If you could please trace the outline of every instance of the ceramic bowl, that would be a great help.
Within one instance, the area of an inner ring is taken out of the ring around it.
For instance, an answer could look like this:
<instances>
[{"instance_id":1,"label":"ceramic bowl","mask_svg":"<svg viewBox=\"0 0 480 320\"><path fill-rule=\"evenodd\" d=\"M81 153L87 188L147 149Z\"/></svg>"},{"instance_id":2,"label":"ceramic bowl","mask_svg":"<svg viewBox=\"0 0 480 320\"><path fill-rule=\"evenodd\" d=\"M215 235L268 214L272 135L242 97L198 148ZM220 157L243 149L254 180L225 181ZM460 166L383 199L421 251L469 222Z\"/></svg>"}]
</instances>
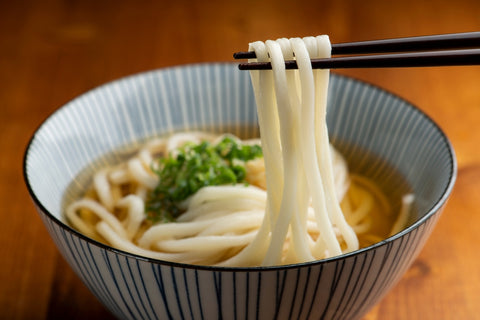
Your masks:
<instances>
[{"instance_id":1,"label":"ceramic bowl","mask_svg":"<svg viewBox=\"0 0 480 320\"><path fill-rule=\"evenodd\" d=\"M363 172L393 192L410 188L416 199L409 226L399 233L372 246L341 256L315 262L273 267L232 268L196 266L151 259L124 252L89 239L67 225L63 217L65 203L80 195L90 179L88 172L117 161L124 146L139 144L149 137L167 134L179 130L211 130L222 127L240 136L257 135L255 103L248 73L239 71L235 64L213 63L174 67L138 74L109 83L84 94L57 110L42 123L29 142L24 159L24 176L27 187L43 222L62 255L94 295L118 318L133 319L356 319L361 317L384 296L401 277L415 259L435 225L450 194L456 177L456 160L451 144L439 127L416 107L396 96L377 87L349 78L332 74L329 87L328 126L332 143L346 156L353 171Z\"/></svg>"}]
</instances>

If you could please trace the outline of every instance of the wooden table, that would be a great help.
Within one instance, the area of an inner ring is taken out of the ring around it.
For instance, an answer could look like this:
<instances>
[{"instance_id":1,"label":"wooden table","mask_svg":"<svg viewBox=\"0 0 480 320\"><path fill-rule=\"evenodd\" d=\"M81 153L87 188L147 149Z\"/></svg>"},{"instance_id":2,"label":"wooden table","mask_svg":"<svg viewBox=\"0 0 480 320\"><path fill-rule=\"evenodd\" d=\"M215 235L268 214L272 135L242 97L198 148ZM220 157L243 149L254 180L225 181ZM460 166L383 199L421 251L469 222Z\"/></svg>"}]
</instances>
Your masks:
<instances>
[{"instance_id":1,"label":"wooden table","mask_svg":"<svg viewBox=\"0 0 480 320\"><path fill-rule=\"evenodd\" d=\"M105 82L134 73L166 66L205 61L230 61L233 52L246 49L249 41L322 34L330 34L332 42L338 42L443 33L473 31L480 29L480 4L479 0L433 1L405 0L394 3L387 1L301 1L241 1L231 4L226 0L167 1L111 1L97 0L75 1L46 0L42 1L0 1L0 250L0 318L13 319L78 319L102 317L107 319L112 317L77 278L56 250L30 200L22 176L22 156L28 140L38 125L54 110L81 93ZM417 105L436 121L448 135L456 150L459 168L457 184L447 208L421 254L401 281L364 319L480 319L480 257L477 244L480 239L480 211L478 199L480 188L480 67L446 67L438 68L356 70L342 72L387 88Z\"/></svg>"}]
</instances>

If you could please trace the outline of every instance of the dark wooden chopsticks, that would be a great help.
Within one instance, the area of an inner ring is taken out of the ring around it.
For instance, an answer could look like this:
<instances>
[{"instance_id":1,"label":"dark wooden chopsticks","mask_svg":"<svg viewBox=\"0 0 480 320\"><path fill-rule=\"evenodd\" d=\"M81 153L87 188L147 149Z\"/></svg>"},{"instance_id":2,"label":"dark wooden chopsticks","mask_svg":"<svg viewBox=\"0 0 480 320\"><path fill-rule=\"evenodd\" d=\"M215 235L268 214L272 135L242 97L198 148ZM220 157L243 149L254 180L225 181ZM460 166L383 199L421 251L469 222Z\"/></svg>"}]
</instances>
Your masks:
<instances>
[{"instance_id":1,"label":"dark wooden chopsticks","mask_svg":"<svg viewBox=\"0 0 480 320\"><path fill-rule=\"evenodd\" d=\"M480 65L480 32L469 32L467 33L460 33L379 40L346 43L332 44L332 55L361 54L372 54L374 55L347 56L324 59L312 59L312 69L360 68L409 67ZM271 69L271 62L251 62L239 64L239 70L262 70ZM256 59L255 52L238 52L234 54L234 59ZM286 61L286 69L297 69L295 60ZM391 53L389 54L378 54L380 53Z\"/></svg>"}]
</instances>

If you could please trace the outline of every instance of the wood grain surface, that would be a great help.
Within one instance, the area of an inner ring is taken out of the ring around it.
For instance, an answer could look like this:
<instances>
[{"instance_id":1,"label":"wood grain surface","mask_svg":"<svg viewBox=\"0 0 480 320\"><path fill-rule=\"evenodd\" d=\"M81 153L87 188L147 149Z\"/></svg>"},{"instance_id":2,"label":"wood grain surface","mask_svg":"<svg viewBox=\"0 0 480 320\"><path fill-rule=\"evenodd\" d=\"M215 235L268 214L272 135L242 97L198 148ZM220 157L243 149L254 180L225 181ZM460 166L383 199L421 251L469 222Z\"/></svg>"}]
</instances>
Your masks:
<instances>
[{"instance_id":1,"label":"wood grain surface","mask_svg":"<svg viewBox=\"0 0 480 320\"><path fill-rule=\"evenodd\" d=\"M166 66L209 61L232 61L232 52L245 50L251 41L287 37L329 34L332 42L340 42L457 32L476 31L480 30L480 0L434 1L409 0L399 1L373 1L319 0L275 1L181 0L175 1L65 0L21 1L0 1L0 319L108 319L113 317L83 285L56 250L30 200L22 175L22 159L25 148L33 132L48 115L74 97L105 82L127 75ZM450 201L426 246L405 276L365 318L369 320L386 319L480 319L480 257L477 244L480 239L480 107L480 67L444 67L440 68L385 69L337 71L386 88L419 106L446 132L456 151L459 169L457 183Z\"/></svg>"}]
</instances>

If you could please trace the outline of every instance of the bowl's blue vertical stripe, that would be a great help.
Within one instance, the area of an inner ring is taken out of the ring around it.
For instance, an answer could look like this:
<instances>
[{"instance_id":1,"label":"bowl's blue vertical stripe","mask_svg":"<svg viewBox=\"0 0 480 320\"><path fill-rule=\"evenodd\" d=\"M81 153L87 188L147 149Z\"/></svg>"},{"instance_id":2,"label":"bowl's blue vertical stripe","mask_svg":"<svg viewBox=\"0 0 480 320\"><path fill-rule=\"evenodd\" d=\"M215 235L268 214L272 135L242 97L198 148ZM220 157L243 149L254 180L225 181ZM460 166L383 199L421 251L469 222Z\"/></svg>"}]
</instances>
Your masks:
<instances>
[{"instance_id":1,"label":"bowl's blue vertical stripe","mask_svg":"<svg viewBox=\"0 0 480 320\"><path fill-rule=\"evenodd\" d=\"M261 296L262 277L262 273L261 272L257 272L256 275L258 280L257 284L256 297L255 295L256 300L255 309L255 319L260 319L259 317L260 313L260 309L262 305Z\"/></svg>"},{"instance_id":2,"label":"bowl's blue vertical stripe","mask_svg":"<svg viewBox=\"0 0 480 320\"><path fill-rule=\"evenodd\" d=\"M148 304L148 308L149 312L148 312L150 320L155 318L155 311L152 303L151 298L147 290L147 284L144 278L142 269L139 261L135 259L137 273L138 275L138 282L139 284L143 290L141 296L142 294L142 299Z\"/></svg>"},{"instance_id":3,"label":"bowl's blue vertical stripe","mask_svg":"<svg viewBox=\"0 0 480 320\"><path fill-rule=\"evenodd\" d=\"M350 308L352 304L352 299L355 289L358 284L359 276L360 275L366 260L364 259L361 264L357 264L358 256L354 256L352 260L351 259L352 265L352 269L349 274L348 285L342 296L341 300L342 300L344 306L343 310L339 310L333 315L338 314L337 319L346 319L345 312ZM354 282L353 275L356 273L357 277ZM347 290L350 293L347 298Z\"/></svg>"},{"instance_id":4,"label":"bowl's blue vertical stripe","mask_svg":"<svg viewBox=\"0 0 480 320\"><path fill-rule=\"evenodd\" d=\"M169 268L170 270L170 275L172 280L173 288L172 288L174 293L176 304L177 302L177 309L179 313L179 315L181 319L185 319L184 310L182 309L184 309L181 302L180 295L179 287L178 287L176 274L174 268Z\"/></svg>"},{"instance_id":5,"label":"bowl's blue vertical stripe","mask_svg":"<svg viewBox=\"0 0 480 320\"><path fill-rule=\"evenodd\" d=\"M295 286L291 302L286 303L291 306L290 309L288 318L291 319L292 317L293 312L295 308L297 296L298 286ZM295 280L290 282L291 283L299 284L300 271L298 268L295 273Z\"/></svg>"},{"instance_id":6,"label":"bowl's blue vertical stripe","mask_svg":"<svg viewBox=\"0 0 480 320\"><path fill-rule=\"evenodd\" d=\"M143 285L139 278L134 274L134 270L131 264L135 264L135 261L125 256L124 263L128 270L128 275L126 272L125 268L121 268L123 269L122 275L124 273L130 277L126 277L125 283L128 284L128 279L131 279L133 285L133 289L128 289L133 293L131 298L134 302L142 319L151 319L148 313L147 307L144 302L146 302L139 288L139 286Z\"/></svg>"},{"instance_id":7,"label":"bowl's blue vertical stripe","mask_svg":"<svg viewBox=\"0 0 480 320\"><path fill-rule=\"evenodd\" d=\"M314 310L314 306L316 306L317 296L320 290L319 289L323 273L324 268L323 264L319 266L318 275L316 281L312 281L312 284L314 284L314 292L311 300L309 304L308 313L307 311L306 317L308 320L311 316Z\"/></svg>"},{"instance_id":8,"label":"bowl's blue vertical stripe","mask_svg":"<svg viewBox=\"0 0 480 320\"><path fill-rule=\"evenodd\" d=\"M115 291L119 296L123 306L125 307L127 312L128 312L128 318L133 319L135 318L134 314L131 308L130 304L127 303L123 290L121 289L118 281L120 280L120 275L113 270L112 261L110 260L109 253L105 252L104 256L105 262L110 274L112 275L112 279L115 287L113 288Z\"/></svg>"},{"instance_id":9,"label":"bowl's blue vertical stripe","mask_svg":"<svg viewBox=\"0 0 480 320\"><path fill-rule=\"evenodd\" d=\"M223 101L223 94L224 94L221 89L223 84L221 74L220 65L215 65L213 68L213 73L214 79L213 81L215 85L214 95L213 96L215 97L212 103L214 105L215 109L214 108L216 114L215 121L215 123L224 123L223 108L224 108Z\"/></svg>"},{"instance_id":10,"label":"bowl's blue vertical stripe","mask_svg":"<svg viewBox=\"0 0 480 320\"><path fill-rule=\"evenodd\" d=\"M237 300L239 297L239 295L237 291L237 275L233 272L231 273L232 279L232 283L233 293L232 291L233 297L233 311L234 319L238 319L238 310L237 305L238 301Z\"/></svg>"},{"instance_id":11,"label":"bowl's blue vertical stripe","mask_svg":"<svg viewBox=\"0 0 480 320\"><path fill-rule=\"evenodd\" d=\"M168 317L168 319L174 319L172 315L172 311L170 310L170 306L168 302L168 299L165 286L163 279L162 268L162 266L158 265L152 264L152 272L154 275L155 279L163 304L165 308L165 311Z\"/></svg>"},{"instance_id":12,"label":"bowl's blue vertical stripe","mask_svg":"<svg viewBox=\"0 0 480 320\"><path fill-rule=\"evenodd\" d=\"M196 96L195 106L198 108L198 112L200 121L199 124L199 128L203 131L208 131L212 129L208 128L206 118L208 102L207 97L205 93L205 82L203 78L204 74L201 68L195 68L194 79L196 86L197 84L198 92L198 96Z\"/></svg>"},{"instance_id":13,"label":"bowl's blue vertical stripe","mask_svg":"<svg viewBox=\"0 0 480 320\"><path fill-rule=\"evenodd\" d=\"M250 286L250 272L247 272L246 275L245 279L246 285L246 290L247 294L251 291L249 290ZM248 319L249 301L249 296L247 295L245 299L245 309L244 307L245 313L245 319Z\"/></svg>"},{"instance_id":14,"label":"bowl's blue vertical stripe","mask_svg":"<svg viewBox=\"0 0 480 320\"><path fill-rule=\"evenodd\" d=\"M241 88L240 75L243 73L237 72L232 72L232 81L231 87L235 88L229 96L229 100L228 104L234 106L232 111L233 115L232 117L234 124L234 131L236 135L241 137L243 136L240 113L242 106L242 100L240 96Z\"/></svg>"},{"instance_id":15,"label":"bowl's blue vertical stripe","mask_svg":"<svg viewBox=\"0 0 480 320\"><path fill-rule=\"evenodd\" d=\"M347 273L347 269L345 272L344 271L342 276L346 278L345 283L343 287L344 289L341 293L339 300L339 305L336 309L332 316L332 319L336 317L341 311L345 309L345 308L348 304L346 298L347 293L350 289L350 285L354 273L356 257L354 257L351 267L350 271ZM351 259L348 261L351 262Z\"/></svg>"},{"instance_id":16,"label":"bowl's blue vertical stripe","mask_svg":"<svg viewBox=\"0 0 480 320\"><path fill-rule=\"evenodd\" d=\"M343 270L345 263L344 259L340 261L334 263L335 267L334 268L334 275L331 281L329 288L329 293L325 308L324 309L320 317L320 318L324 319L327 314L327 311L333 310L330 306L335 295L337 287L339 283L339 280Z\"/></svg>"},{"instance_id":17,"label":"bowl's blue vertical stripe","mask_svg":"<svg viewBox=\"0 0 480 320\"><path fill-rule=\"evenodd\" d=\"M95 258L91 249L91 245L86 243L82 247L83 253L90 268L94 283L96 284L93 291L96 295L101 297L101 301L107 301L109 305L115 305L114 300L112 299L107 286L103 278L100 273L100 268L103 266L100 266ZM88 247L86 252L84 246ZM87 254L88 251L88 256Z\"/></svg>"},{"instance_id":18,"label":"bowl's blue vertical stripe","mask_svg":"<svg viewBox=\"0 0 480 320\"><path fill-rule=\"evenodd\" d=\"M371 269L376 257L377 252L375 251L370 252L366 252L364 256L364 261L362 262L360 275L354 285L353 287L357 289L354 295L352 295L352 300L353 302L348 310L349 317L353 317L360 312L358 311L362 306L362 297L365 293L365 286L368 276L368 271Z\"/></svg>"},{"instance_id":19,"label":"bowl's blue vertical stripe","mask_svg":"<svg viewBox=\"0 0 480 320\"><path fill-rule=\"evenodd\" d=\"M304 273L306 272L305 278L304 287L302 295L300 299L300 303L298 313L296 317L298 319L303 319L302 314L304 311L305 302L307 297L307 294L310 288L310 282L311 268L309 267L307 268L303 268L302 271Z\"/></svg>"},{"instance_id":20,"label":"bowl's blue vertical stripe","mask_svg":"<svg viewBox=\"0 0 480 320\"><path fill-rule=\"evenodd\" d=\"M223 319L222 308L222 279L221 272L212 272L212 278L214 282L215 290L215 296L217 304L217 314L219 319Z\"/></svg>"},{"instance_id":21,"label":"bowl's blue vertical stripe","mask_svg":"<svg viewBox=\"0 0 480 320\"><path fill-rule=\"evenodd\" d=\"M286 281L285 280L287 275L285 271L277 271L276 274L276 287L275 294L276 292L275 307L275 318L278 318L280 311L280 310L282 303L283 296L285 288Z\"/></svg>"},{"instance_id":22,"label":"bowl's blue vertical stripe","mask_svg":"<svg viewBox=\"0 0 480 320\"><path fill-rule=\"evenodd\" d=\"M187 301L188 309L189 315L190 313L190 318L193 319L194 318L193 305L191 296L191 292L189 283L187 277L187 272L184 268L182 271L183 278L183 282L185 289L185 290L183 293Z\"/></svg>"}]
</instances>

